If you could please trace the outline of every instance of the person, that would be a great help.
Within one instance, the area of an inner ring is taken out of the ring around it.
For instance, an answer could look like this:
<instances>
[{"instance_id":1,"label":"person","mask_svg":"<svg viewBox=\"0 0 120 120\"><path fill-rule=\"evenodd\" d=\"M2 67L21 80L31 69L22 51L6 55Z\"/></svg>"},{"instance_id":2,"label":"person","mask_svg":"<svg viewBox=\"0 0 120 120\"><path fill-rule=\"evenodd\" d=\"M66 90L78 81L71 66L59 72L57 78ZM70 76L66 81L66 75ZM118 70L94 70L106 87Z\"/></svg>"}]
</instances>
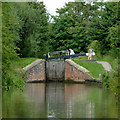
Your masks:
<instances>
[{"instance_id":1,"label":"person","mask_svg":"<svg viewBox=\"0 0 120 120\"><path fill-rule=\"evenodd\" d=\"M50 56L50 52L48 52L48 59Z\"/></svg>"},{"instance_id":2,"label":"person","mask_svg":"<svg viewBox=\"0 0 120 120\"><path fill-rule=\"evenodd\" d=\"M70 50L70 55L74 55L75 53L70 47L69 52Z\"/></svg>"},{"instance_id":3,"label":"person","mask_svg":"<svg viewBox=\"0 0 120 120\"><path fill-rule=\"evenodd\" d=\"M90 47L88 51L88 59L90 59L91 61L93 52L94 51L92 47Z\"/></svg>"}]
</instances>

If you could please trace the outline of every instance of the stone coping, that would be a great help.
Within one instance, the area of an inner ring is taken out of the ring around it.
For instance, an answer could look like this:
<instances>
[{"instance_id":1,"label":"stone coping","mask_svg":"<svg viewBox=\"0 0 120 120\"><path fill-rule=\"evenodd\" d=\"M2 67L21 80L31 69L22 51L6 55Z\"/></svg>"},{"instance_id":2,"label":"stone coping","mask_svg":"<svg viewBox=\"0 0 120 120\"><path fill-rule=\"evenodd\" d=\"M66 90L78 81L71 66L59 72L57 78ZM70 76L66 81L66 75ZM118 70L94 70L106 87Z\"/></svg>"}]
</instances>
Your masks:
<instances>
[{"instance_id":1,"label":"stone coping","mask_svg":"<svg viewBox=\"0 0 120 120\"><path fill-rule=\"evenodd\" d=\"M69 63L69 64L73 66L78 70L82 71L84 73L88 73L89 71L85 68L76 63L70 59L66 59L65 61Z\"/></svg>"},{"instance_id":2,"label":"stone coping","mask_svg":"<svg viewBox=\"0 0 120 120\"><path fill-rule=\"evenodd\" d=\"M38 59L36 60L22 69L25 71L26 71L30 69L40 63L46 61L42 59Z\"/></svg>"}]
</instances>

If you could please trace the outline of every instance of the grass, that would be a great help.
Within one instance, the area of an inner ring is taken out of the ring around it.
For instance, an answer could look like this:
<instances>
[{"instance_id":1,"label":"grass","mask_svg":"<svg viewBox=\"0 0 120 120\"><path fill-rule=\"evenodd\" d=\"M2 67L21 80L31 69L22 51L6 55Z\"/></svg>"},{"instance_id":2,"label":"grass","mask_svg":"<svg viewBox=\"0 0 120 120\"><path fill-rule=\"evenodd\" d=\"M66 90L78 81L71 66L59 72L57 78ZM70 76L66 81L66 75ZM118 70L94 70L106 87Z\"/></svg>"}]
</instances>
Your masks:
<instances>
[{"instance_id":1,"label":"grass","mask_svg":"<svg viewBox=\"0 0 120 120\"><path fill-rule=\"evenodd\" d=\"M75 59L88 59L88 57L86 56L82 56L78 57L75 57Z\"/></svg>"},{"instance_id":2,"label":"grass","mask_svg":"<svg viewBox=\"0 0 120 120\"><path fill-rule=\"evenodd\" d=\"M104 57L96 58L97 61L105 61L109 63L112 67L113 68L116 66L118 66L118 58L114 58L110 56L102 56Z\"/></svg>"},{"instance_id":3,"label":"grass","mask_svg":"<svg viewBox=\"0 0 120 120\"><path fill-rule=\"evenodd\" d=\"M95 78L95 79L99 79L99 74L101 74L105 71L102 65L94 62L82 61L77 60L73 60L74 62L84 67L90 71L89 74Z\"/></svg>"},{"instance_id":4,"label":"grass","mask_svg":"<svg viewBox=\"0 0 120 120\"><path fill-rule=\"evenodd\" d=\"M97 61L105 61L109 63L112 67L113 68L116 66L118 66L118 58L114 58L108 55L100 57L94 56L92 56L92 59L95 59ZM88 57L86 56L82 56L80 57L76 57L76 59L88 59Z\"/></svg>"},{"instance_id":5,"label":"grass","mask_svg":"<svg viewBox=\"0 0 120 120\"><path fill-rule=\"evenodd\" d=\"M24 68L26 66L30 64L36 60L40 58L19 58L14 60L13 59L13 64L14 64L20 68Z\"/></svg>"}]
</instances>

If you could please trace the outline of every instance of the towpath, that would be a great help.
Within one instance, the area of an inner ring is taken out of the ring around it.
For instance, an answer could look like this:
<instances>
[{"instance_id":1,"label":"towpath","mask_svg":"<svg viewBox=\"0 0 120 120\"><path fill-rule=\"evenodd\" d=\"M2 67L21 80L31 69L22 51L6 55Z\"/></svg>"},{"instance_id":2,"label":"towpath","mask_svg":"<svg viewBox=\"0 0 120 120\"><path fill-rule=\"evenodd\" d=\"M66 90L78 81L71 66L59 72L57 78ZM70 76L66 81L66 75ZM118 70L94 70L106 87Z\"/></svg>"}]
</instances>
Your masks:
<instances>
[{"instance_id":1,"label":"towpath","mask_svg":"<svg viewBox=\"0 0 120 120\"><path fill-rule=\"evenodd\" d=\"M95 61L98 63L102 64L102 65L106 71L110 71L112 69L111 65L107 62L103 61Z\"/></svg>"},{"instance_id":2,"label":"towpath","mask_svg":"<svg viewBox=\"0 0 120 120\"><path fill-rule=\"evenodd\" d=\"M87 61L95 62L101 64L102 64L102 65L106 71L110 71L112 68L110 64L108 62L104 61L98 61L94 60L82 59L76 59L74 60Z\"/></svg>"}]
</instances>

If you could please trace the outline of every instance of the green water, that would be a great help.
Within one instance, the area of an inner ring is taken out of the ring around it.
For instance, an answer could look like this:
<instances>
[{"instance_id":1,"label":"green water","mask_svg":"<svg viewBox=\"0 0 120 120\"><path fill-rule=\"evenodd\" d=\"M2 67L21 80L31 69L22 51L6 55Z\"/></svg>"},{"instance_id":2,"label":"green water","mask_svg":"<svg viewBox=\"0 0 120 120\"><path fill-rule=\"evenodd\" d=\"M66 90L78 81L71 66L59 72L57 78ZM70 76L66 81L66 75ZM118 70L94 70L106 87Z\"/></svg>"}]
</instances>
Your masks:
<instances>
[{"instance_id":1,"label":"green water","mask_svg":"<svg viewBox=\"0 0 120 120\"><path fill-rule=\"evenodd\" d=\"M118 109L115 98L114 97L109 91L99 87L91 85L81 84L75 84L55 83L47 83L49 84L41 83L27 83L25 88L23 91L17 90L3 91L2 98L2 117L5 118L117 118L118 116Z\"/></svg>"}]
</instances>

